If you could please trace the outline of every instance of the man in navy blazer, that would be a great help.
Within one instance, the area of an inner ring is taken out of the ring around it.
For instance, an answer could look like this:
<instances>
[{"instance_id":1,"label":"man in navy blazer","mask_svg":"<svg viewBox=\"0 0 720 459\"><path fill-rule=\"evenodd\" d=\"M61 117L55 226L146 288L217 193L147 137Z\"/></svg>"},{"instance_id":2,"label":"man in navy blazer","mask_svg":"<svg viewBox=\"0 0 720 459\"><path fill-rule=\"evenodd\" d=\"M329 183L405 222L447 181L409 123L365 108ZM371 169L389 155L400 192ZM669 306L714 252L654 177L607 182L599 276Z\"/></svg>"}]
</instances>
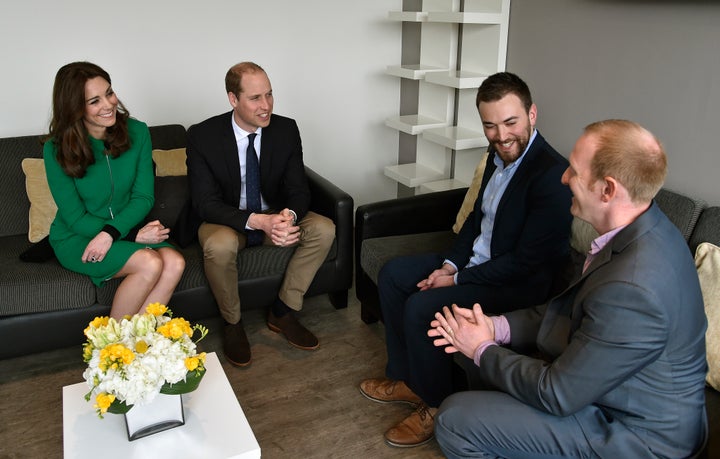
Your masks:
<instances>
[{"instance_id":1,"label":"man in navy blazer","mask_svg":"<svg viewBox=\"0 0 720 459\"><path fill-rule=\"evenodd\" d=\"M546 305L488 318L477 303L472 310L454 307L436 315L428 334L449 352L459 351L474 360L476 377L487 390L454 394L441 405L435 424L437 439L447 458L476 457L509 457L686 458L700 451L707 437L704 391L706 370L705 347L706 321L700 287L692 256L682 235L652 200L666 178L666 156L655 136L637 124L619 119L590 124L575 145L563 181L573 192L572 214L590 223L600 235L593 242L580 279Z\"/></svg>"},{"instance_id":2,"label":"man in navy blazer","mask_svg":"<svg viewBox=\"0 0 720 459\"><path fill-rule=\"evenodd\" d=\"M442 400L453 391L452 358L433 346L426 334L428 323L442 306L454 303L469 306L478 301L497 312L533 305L546 300L550 294L556 273L569 254L570 212L570 193L559 181L568 163L535 129L537 111L526 83L514 74L503 72L488 77L478 89L477 104L485 133L490 145L488 159L477 200L454 242L452 249L446 254L427 254L397 258L387 263L379 273L378 288L385 329L388 358L385 378L373 378L361 382L360 391L369 399L380 402L406 402L416 406L416 411L385 433L385 441L392 446L405 447L420 445L433 437L433 415Z\"/></svg>"},{"instance_id":3,"label":"man in navy blazer","mask_svg":"<svg viewBox=\"0 0 720 459\"><path fill-rule=\"evenodd\" d=\"M272 88L266 72L254 62L241 62L227 72L225 84L232 111L208 119L188 129L187 162L192 208L202 222L197 233L204 253L204 267L210 286L226 324L224 332L224 352L229 361L240 367L251 362L250 346L242 324L238 288L237 253L247 245L268 244L285 247L296 246L276 300L269 311L267 325L273 331L283 334L291 345L308 350L318 348L318 339L296 319L293 312L301 309L304 295L331 247L335 234L334 224L330 219L309 211L310 193L304 168L300 133L294 120L274 114ZM257 187L246 186L254 180ZM253 195L258 208L253 208Z\"/></svg>"}]
</instances>

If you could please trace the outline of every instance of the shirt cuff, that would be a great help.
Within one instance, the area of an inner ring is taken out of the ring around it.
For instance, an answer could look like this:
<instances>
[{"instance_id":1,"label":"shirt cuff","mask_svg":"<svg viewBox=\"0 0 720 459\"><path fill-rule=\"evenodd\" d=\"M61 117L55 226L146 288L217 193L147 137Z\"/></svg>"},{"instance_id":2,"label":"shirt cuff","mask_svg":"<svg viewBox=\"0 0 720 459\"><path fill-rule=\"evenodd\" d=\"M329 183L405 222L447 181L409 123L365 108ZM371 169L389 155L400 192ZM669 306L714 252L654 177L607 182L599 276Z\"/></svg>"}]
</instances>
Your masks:
<instances>
[{"instance_id":1,"label":"shirt cuff","mask_svg":"<svg viewBox=\"0 0 720 459\"><path fill-rule=\"evenodd\" d=\"M495 343L502 345L508 344L511 342L510 327L508 322L504 314L499 316L489 316L493 323L494 329Z\"/></svg>"}]
</instances>

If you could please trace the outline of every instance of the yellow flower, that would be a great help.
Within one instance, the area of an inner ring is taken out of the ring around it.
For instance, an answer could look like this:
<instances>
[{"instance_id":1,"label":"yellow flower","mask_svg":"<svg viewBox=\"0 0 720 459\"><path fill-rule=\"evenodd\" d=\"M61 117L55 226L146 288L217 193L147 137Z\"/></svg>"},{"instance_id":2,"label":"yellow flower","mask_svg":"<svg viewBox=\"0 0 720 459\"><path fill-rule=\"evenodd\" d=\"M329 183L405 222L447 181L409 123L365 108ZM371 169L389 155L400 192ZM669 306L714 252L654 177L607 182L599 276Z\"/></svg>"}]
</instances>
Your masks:
<instances>
[{"instance_id":1,"label":"yellow flower","mask_svg":"<svg viewBox=\"0 0 720 459\"><path fill-rule=\"evenodd\" d=\"M100 350L100 360L98 364L99 368L103 371L107 371L108 368L117 369L122 366L130 364L135 359L135 354L128 348L121 344L111 344Z\"/></svg>"},{"instance_id":2,"label":"yellow flower","mask_svg":"<svg viewBox=\"0 0 720 459\"><path fill-rule=\"evenodd\" d=\"M198 367L199 363L199 359L195 356L196 357L187 357L185 360L185 367L189 370L187 371L192 371L196 369Z\"/></svg>"},{"instance_id":3,"label":"yellow flower","mask_svg":"<svg viewBox=\"0 0 720 459\"><path fill-rule=\"evenodd\" d=\"M154 303L149 303L146 309L146 312L151 314L155 316L159 316L163 315L167 311L167 307L158 302Z\"/></svg>"},{"instance_id":4,"label":"yellow flower","mask_svg":"<svg viewBox=\"0 0 720 459\"><path fill-rule=\"evenodd\" d=\"M90 361L92 357L92 353L94 349L94 347L91 343L87 342L83 345L83 360L84 362L88 362Z\"/></svg>"},{"instance_id":5,"label":"yellow flower","mask_svg":"<svg viewBox=\"0 0 720 459\"><path fill-rule=\"evenodd\" d=\"M103 414L106 413L111 404L115 401L116 397L114 395L105 393L99 393L96 398L96 403L94 406L94 408L98 409L102 415Z\"/></svg>"},{"instance_id":6,"label":"yellow flower","mask_svg":"<svg viewBox=\"0 0 720 459\"><path fill-rule=\"evenodd\" d=\"M184 335L190 336L193 330L190 325L188 321L182 318L176 318L172 319L162 326L158 327L157 331L165 337L175 340L179 339Z\"/></svg>"},{"instance_id":7,"label":"yellow flower","mask_svg":"<svg viewBox=\"0 0 720 459\"><path fill-rule=\"evenodd\" d=\"M136 343L135 347L135 351L140 354L144 354L148 350L149 346L146 342L142 340L138 340Z\"/></svg>"},{"instance_id":8,"label":"yellow flower","mask_svg":"<svg viewBox=\"0 0 720 459\"><path fill-rule=\"evenodd\" d=\"M91 329L96 329L107 325L109 320L109 317L105 316L98 316L100 317L95 317L89 324L84 331L85 336L87 336Z\"/></svg>"}]
</instances>

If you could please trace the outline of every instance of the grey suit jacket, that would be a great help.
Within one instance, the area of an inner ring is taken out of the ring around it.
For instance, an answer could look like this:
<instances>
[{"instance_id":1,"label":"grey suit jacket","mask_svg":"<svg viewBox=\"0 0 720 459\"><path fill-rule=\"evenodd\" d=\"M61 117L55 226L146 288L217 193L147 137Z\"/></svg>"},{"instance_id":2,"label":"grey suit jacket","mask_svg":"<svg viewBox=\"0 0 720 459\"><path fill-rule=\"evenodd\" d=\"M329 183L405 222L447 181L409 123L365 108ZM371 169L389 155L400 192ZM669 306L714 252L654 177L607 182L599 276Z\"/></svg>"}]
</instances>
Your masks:
<instances>
[{"instance_id":1,"label":"grey suit jacket","mask_svg":"<svg viewBox=\"0 0 720 459\"><path fill-rule=\"evenodd\" d=\"M605 457L687 457L706 440L704 380L707 369L705 354L705 331L707 325L698 278L691 254L680 232L654 204L637 219L619 232L595 258L581 278L545 306L506 314L511 330L512 349L526 349L534 342L545 359L527 357L507 348L494 346L486 350L480 361L481 373L488 383L538 409L560 416L575 416L598 455Z\"/></svg>"}]
</instances>

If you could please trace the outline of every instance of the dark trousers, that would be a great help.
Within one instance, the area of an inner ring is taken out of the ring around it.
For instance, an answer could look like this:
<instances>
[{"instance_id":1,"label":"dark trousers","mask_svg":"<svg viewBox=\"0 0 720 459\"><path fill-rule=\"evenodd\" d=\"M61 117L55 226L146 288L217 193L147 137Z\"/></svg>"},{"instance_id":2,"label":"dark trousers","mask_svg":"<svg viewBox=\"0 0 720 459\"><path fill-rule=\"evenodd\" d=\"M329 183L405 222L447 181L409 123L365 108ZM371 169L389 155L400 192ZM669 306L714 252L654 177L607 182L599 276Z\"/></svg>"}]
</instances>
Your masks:
<instances>
[{"instance_id":1,"label":"dark trousers","mask_svg":"<svg viewBox=\"0 0 720 459\"><path fill-rule=\"evenodd\" d=\"M441 311L443 306L457 305L463 307L471 307L476 302L481 304L485 312L503 312L513 308L507 306L514 299L508 289L483 284L470 284L419 291L416 284L442 265L443 259L438 253L398 257L388 262L380 271L378 281L378 290L385 328L388 357L386 376L392 379L405 381L407 385L431 407L438 407L443 400L453 392L453 356L434 346L433 339L426 335L436 312Z\"/></svg>"}]
</instances>

